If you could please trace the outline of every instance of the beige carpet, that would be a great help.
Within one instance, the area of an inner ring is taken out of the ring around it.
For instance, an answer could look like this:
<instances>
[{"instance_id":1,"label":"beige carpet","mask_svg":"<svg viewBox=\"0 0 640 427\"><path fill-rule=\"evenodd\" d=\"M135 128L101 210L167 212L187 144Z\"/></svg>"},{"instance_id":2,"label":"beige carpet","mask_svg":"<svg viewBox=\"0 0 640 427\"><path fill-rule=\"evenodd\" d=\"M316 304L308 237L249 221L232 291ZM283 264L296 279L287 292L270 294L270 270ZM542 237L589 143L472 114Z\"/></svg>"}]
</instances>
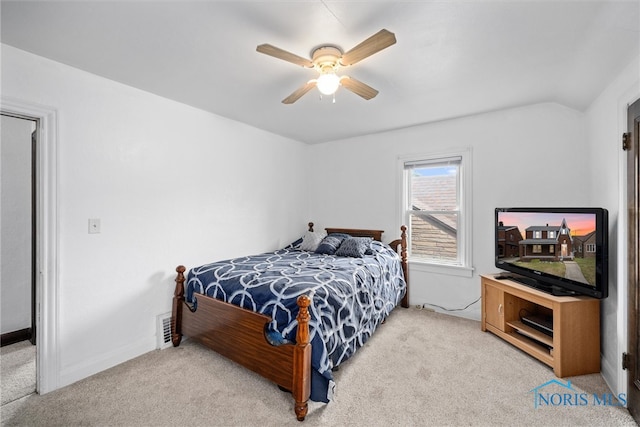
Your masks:
<instances>
[{"instance_id":1,"label":"beige carpet","mask_svg":"<svg viewBox=\"0 0 640 427\"><path fill-rule=\"evenodd\" d=\"M1 403L4 405L15 400L28 395L34 392L36 387L36 372L35 355L36 347L32 345L29 341L24 341L0 348L0 359Z\"/></svg>"},{"instance_id":2,"label":"beige carpet","mask_svg":"<svg viewBox=\"0 0 640 427\"><path fill-rule=\"evenodd\" d=\"M553 385L545 387L549 394L584 396L587 404L535 406L533 389L555 378L550 369L490 334L481 332L479 322L413 309L397 309L362 349L335 374L337 385L336 399L328 405L311 402L309 414L303 425L295 420L291 396L278 390L276 386L210 351L188 341L179 347L155 351L65 388L42 396L33 395L2 407L2 424L9 426L172 426L176 425L205 426L395 425L399 426L452 425L557 426L561 425L636 426L625 408L592 404L591 395L603 396L610 392L599 374L570 378L572 391Z\"/></svg>"}]
</instances>

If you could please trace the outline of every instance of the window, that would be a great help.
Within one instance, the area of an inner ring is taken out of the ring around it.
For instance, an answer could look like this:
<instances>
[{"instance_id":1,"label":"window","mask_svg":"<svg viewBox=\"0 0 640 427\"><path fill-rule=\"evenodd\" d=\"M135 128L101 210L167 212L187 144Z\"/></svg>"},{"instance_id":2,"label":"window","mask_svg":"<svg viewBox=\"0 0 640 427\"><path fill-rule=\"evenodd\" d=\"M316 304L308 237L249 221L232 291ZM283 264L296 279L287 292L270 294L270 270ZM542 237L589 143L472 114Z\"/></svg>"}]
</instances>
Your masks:
<instances>
[{"instance_id":1,"label":"window","mask_svg":"<svg viewBox=\"0 0 640 427\"><path fill-rule=\"evenodd\" d=\"M555 232L553 231L548 231L548 238L550 239L554 239L555 237Z\"/></svg>"},{"instance_id":2,"label":"window","mask_svg":"<svg viewBox=\"0 0 640 427\"><path fill-rule=\"evenodd\" d=\"M471 264L470 205L471 181L470 160L471 154L469 150L399 159L403 175L402 184L402 223L408 225L409 261L429 271L446 272L471 277L472 269Z\"/></svg>"},{"instance_id":3,"label":"window","mask_svg":"<svg viewBox=\"0 0 640 427\"><path fill-rule=\"evenodd\" d=\"M539 245L535 244L537 245L532 245L532 249L533 253L538 254L542 253L542 245Z\"/></svg>"},{"instance_id":4,"label":"window","mask_svg":"<svg viewBox=\"0 0 640 427\"><path fill-rule=\"evenodd\" d=\"M534 238L536 239L540 239L541 237L541 231L537 230L535 231L534 232Z\"/></svg>"},{"instance_id":5,"label":"window","mask_svg":"<svg viewBox=\"0 0 640 427\"><path fill-rule=\"evenodd\" d=\"M594 244L586 244L585 247L585 251L588 253L595 253L596 251L596 245Z\"/></svg>"}]
</instances>

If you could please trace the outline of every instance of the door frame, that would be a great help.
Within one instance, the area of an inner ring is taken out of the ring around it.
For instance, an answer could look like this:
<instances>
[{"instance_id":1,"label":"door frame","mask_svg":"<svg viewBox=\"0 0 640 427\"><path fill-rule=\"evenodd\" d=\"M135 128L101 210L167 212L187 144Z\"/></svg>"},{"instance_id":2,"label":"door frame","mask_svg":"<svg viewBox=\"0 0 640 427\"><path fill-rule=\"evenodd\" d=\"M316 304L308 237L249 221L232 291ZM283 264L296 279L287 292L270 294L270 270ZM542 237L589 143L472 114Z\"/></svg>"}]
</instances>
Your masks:
<instances>
[{"instance_id":1,"label":"door frame","mask_svg":"<svg viewBox=\"0 0 640 427\"><path fill-rule=\"evenodd\" d=\"M628 267L625 271L625 281L627 285L628 305L628 331L627 340L628 344L627 353L631 355L628 359L627 367L628 380L627 399L628 409L635 420L640 419L640 409L638 405L639 395L637 379L639 375L638 369L640 361L637 352L639 347L638 336L638 319L640 314L636 305L639 297L638 280L637 274L639 261L637 257L638 215L638 203L640 195L640 188L638 188L638 172L636 168L639 146L638 123L637 119L640 115L640 98L633 102L628 104L626 133L630 136L626 142L631 146L624 152L625 164L625 190L623 199L626 215L625 229L627 233L626 246L626 258Z\"/></svg>"},{"instance_id":2,"label":"door frame","mask_svg":"<svg viewBox=\"0 0 640 427\"><path fill-rule=\"evenodd\" d=\"M57 174L57 141L58 117L57 110L51 107L40 105L2 96L0 100L0 110L10 115L23 116L37 121L36 180L36 271L36 327L38 331L36 338L36 391L41 395L59 388L60 380L58 319L59 315L59 263L58 259L59 245L58 229Z\"/></svg>"}]
</instances>

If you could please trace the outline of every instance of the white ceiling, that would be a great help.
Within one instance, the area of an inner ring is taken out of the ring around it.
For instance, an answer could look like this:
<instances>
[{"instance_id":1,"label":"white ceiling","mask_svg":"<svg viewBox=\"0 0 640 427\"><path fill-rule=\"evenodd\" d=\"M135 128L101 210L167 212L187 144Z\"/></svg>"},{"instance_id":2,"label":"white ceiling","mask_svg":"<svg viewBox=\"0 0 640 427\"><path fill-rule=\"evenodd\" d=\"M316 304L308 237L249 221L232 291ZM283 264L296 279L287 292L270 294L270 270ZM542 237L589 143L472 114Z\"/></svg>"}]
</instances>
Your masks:
<instances>
[{"instance_id":1,"label":"white ceiling","mask_svg":"<svg viewBox=\"0 0 640 427\"><path fill-rule=\"evenodd\" d=\"M333 1L329 0L227 1L199 0L147 1L1 1L1 42L228 118L307 143L317 143L538 102L557 102L584 111L616 74L638 56L640 49L640 1L518 0L504 1ZM376 98L367 101L344 89L338 89L335 104L328 96L321 100L315 89L290 106L279 102L315 75L313 71L256 52L257 44L268 43L306 58L317 45L334 44L346 51L383 28L395 33L398 43L342 71L380 91Z\"/></svg>"}]
</instances>

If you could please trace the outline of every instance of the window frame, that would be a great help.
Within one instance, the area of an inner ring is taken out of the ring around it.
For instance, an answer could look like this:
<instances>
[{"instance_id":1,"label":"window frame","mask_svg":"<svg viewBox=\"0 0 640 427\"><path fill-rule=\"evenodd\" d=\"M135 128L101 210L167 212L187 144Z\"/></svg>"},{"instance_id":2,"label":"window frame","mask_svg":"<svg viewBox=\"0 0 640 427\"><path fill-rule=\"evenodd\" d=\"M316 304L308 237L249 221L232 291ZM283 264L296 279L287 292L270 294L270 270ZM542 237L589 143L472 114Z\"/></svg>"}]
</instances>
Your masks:
<instances>
[{"instance_id":1,"label":"window frame","mask_svg":"<svg viewBox=\"0 0 640 427\"><path fill-rule=\"evenodd\" d=\"M398 156L399 196L399 224L407 225L408 253L408 261L412 268L419 271L467 277L473 276L472 252L472 151L470 147L465 147L450 150ZM404 167L408 163L434 163L452 158L460 158L458 183L459 219L457 234L458 262L454 264L432 260L418 259L411 256L411 226L409 204L409 175Z\"/></svg>"}]
</instances>

